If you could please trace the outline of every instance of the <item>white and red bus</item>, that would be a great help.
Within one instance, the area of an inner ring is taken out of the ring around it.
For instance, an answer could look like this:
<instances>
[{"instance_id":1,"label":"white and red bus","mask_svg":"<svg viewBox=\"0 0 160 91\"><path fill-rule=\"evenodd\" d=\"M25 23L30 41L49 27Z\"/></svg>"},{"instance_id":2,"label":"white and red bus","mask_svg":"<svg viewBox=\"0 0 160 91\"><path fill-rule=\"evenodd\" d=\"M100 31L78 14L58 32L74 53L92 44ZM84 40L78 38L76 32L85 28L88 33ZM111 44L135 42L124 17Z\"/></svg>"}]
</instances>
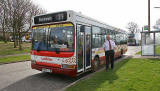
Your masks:
<instances>
[{"instance_id":1,"label":"white and red bus","mask_svg":"<svg viewBox=\"0 0 160 91\"><path fill-rule=\"evenodd\" d=\"M58 74L62 74L74 77L78 76L78 75L88 71L95 70L102 65L105 64L105 54L103 49L102 46L105 41L106 35L110 35L113 41L114 40L116 44L115 54L115 58L118 57L122 56L127 50L127 39L126 32L120 29L111 26L93 19L85 16L79 13L69 10L70 11L65 11L36 16L33 19L33 24L32 29L33 27L32 36L32 40L31 61L31 65L32 69L40 70L40 71L53 73Z\"/></svg>"}]
</instances>

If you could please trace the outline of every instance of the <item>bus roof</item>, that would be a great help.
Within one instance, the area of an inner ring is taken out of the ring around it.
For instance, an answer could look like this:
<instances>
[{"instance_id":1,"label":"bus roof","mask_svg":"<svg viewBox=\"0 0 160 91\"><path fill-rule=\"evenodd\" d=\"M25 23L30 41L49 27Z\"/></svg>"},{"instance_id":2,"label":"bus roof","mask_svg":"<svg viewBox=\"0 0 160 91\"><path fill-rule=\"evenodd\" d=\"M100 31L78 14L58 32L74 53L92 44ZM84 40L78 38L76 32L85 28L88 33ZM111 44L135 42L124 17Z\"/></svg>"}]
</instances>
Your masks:
<instances>
[{"instance_id":1,"label":"bus roof","mask_svg":"<svg viewBox=\"0 0 160 91\"><path fill-rule=\"evenodd\" d=\"M33 17L33 22L35 18L35 17L46 16L44 15L49 15L57 13L67 12L67 20L65 21L77 22L81 23L85 23L89 25L92 25L101 27L106 28L112 30L114 30L118 32L124 32L125 34L125 31L119 28L114 27L107 24L103 22L99 21L96 20L87 16L83 15L80 13L78 13L72 10L66 10L68 11L63 11L51 13L38 15ZM34 23L33 25L35 25Z\"/></svg>"}]
</instances>

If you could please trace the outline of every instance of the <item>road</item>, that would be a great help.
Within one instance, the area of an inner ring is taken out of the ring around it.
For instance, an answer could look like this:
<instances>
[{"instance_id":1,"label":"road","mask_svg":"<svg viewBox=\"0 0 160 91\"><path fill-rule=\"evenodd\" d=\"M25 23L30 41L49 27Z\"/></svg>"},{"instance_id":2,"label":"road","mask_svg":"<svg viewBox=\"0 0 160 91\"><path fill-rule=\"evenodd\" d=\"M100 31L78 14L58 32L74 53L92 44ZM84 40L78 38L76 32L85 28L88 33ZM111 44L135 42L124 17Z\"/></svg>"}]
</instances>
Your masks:
<instances>
[{"instance_id":1,"label":"road","mask_svg":"<svg viewBox=\"0 0 160 91\"><path fill-rule=\"evenodd\" d=\"M38 71L31 69L30 65L30 61L26 61L28 62L23 62L15 63L0 65L0 91L61 91L61 89L68 85L76 80L76 79L71 78L66 76L60 75L50 74L46 73L42 73L39 71ZM131 46L133 47L128 47L128 52L124 55L133 55L140 50L140 47L139 47Z\"/></svg>"},{"instance_id":2,"label":"road","mask_svg":"<svg viewBox=\"0 0 160 91\"><path fill-rule=\"evenodd\" d=\"M141 46L128 46L128 50L125 55L133 56L134 55L141 50Z\"/></svg>"},{"instance_id":3,"label":"road","mask_svg":"<svg viewBox=\"0 0 160 91\"><path fill-rule=\"evenodd\" d=\"M0 65L0 91L57 91L71 83L74 82L75 79L70 78L70 77L59 75L50 74L46 73L41 73L40 71L32 70L30 66L30 62L28 61L29 62L24 62L14 63L10 64Z\"/></svg>"}]
</instances>

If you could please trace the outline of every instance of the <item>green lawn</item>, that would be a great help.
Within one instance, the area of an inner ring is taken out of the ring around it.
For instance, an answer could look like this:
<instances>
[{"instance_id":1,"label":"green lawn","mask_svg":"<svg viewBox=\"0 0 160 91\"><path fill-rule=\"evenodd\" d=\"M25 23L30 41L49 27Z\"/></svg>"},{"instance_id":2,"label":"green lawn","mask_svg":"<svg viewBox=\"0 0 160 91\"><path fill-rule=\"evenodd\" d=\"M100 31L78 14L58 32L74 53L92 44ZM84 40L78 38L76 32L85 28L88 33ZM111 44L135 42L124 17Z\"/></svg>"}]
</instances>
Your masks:
<instances>
[{"instance_id":1,"label":"green lawn","mask_svg":"<svg viewBox=\"0 0 160 91\"><path fill-rule=\"evenodd\" d=\"M141 55L141 51L140 51L135 54L137 55Z\"/></svg>"},{"instance_id":2,"label":"green lawn","mask_svg":"<svg viewBox=\"0 0 160 91\"><path fill-rule=\"evenodd\" d=\"M18 54L25 53L29 53L31 49L31 43L24 43L22 44L23 48L23 50L21 51L18 50L18 46L17 48L13 48L13 44L14 46L13 42L10 42L6 43L0 42L0 56L7 55Z\"/></svg>"},{"instance_id":3,"label":"green lawn","mask_svg":"<svg viewBox=\"0 0 160 91\"><path fill-rule=\"evenodd\" d=\"M95 73L93 76L86 80L83 80L79 82L73 86L67 89L67 91L160 91L160 60L158 59L127 59L125 60L120 62L115 65L115 69L114 70L110 70L107 72L104 70L100 72Z\"/></svg>"},{"instance_id":4,"label":"green lawn","mask_svg":"<svg viewBox=\"0 0 160 91\"><path fill-rule=\"evenodd\" d=\"M160 46L158 45L156 45L156 52L155 50L156 54L159 54L160 56Z\"/></svg>"},{"instance_id":5,"label":"green lawn","mask_svg":"<svg viewBox=\"0 0 160 91\"><path fill-rule=\"evenodd\" d=\"M14 56L4 57L0 58L0 63L7 63L12 62L23 61L30 60L30 55L22 55L18 56Z\"/></svg>"}]
</instances>

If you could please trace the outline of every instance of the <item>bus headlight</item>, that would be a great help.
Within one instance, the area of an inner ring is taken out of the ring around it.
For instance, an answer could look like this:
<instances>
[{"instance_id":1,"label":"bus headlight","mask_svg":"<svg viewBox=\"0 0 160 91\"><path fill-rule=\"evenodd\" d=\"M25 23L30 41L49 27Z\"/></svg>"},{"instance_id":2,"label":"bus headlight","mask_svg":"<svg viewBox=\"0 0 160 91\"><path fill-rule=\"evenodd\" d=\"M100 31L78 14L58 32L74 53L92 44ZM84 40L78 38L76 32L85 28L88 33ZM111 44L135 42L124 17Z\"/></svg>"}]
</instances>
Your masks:
<instances>
[{"instance_id":1,"label":"bus headlight","mask_svg":"<svg viewBox=\"0 0 160 91\"><path fill-rule=\"evenodd\" d=\"M75 65L63 64L62 63L62 68L67 69L75 69Z\"/></svg>"}]
</instances>

